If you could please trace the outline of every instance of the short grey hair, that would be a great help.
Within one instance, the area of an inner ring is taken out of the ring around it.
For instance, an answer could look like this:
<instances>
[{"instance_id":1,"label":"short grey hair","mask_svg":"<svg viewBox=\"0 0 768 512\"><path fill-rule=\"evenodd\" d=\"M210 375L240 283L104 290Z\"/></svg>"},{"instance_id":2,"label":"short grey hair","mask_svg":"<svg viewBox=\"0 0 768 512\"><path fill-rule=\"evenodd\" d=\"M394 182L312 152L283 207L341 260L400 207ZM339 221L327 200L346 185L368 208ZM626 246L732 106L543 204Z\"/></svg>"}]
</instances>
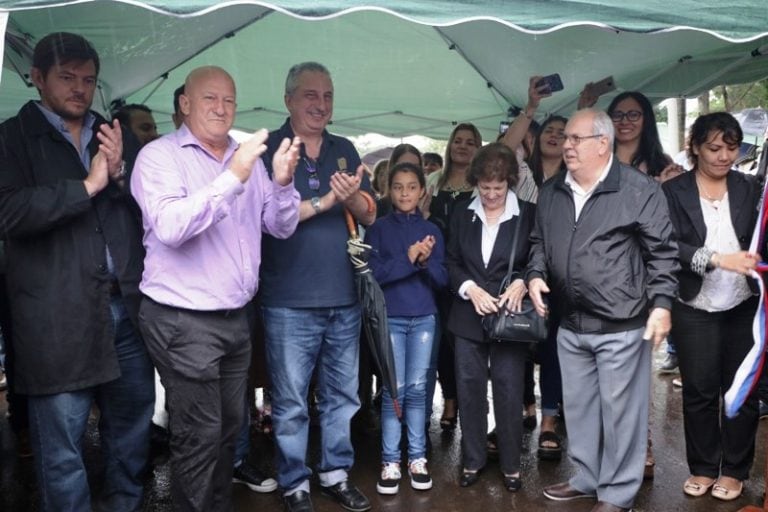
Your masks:
<instances>
[{"instance_id":1,"label":"short grey hair","mask_svg":"<svg viewBox=\"0 0 768 512\"><path fill-rule=\"evenodd\" d=\"M600 134L608 138L609 147L612 151L614 144L615 134L615 130L613 122L606 112L602 110L594 108L583 109L593 114L592 133L594 135Z\"/></svg>"},{"instance_id":2,"label":"short grey hair","mask_svg":"<svg viewBox=\"0 0 768 512\"><path fill-rule=\"evenodd\" d=\"M318 72L327 75L330 80L331 76L330 73L325 66L317 62L311 61L307 62L300 63L291 67L286 78L285 87L285 95L290 96L295 92L298 87L298 80L300 75L304 72Z\"/></svg>"}]
</instances>

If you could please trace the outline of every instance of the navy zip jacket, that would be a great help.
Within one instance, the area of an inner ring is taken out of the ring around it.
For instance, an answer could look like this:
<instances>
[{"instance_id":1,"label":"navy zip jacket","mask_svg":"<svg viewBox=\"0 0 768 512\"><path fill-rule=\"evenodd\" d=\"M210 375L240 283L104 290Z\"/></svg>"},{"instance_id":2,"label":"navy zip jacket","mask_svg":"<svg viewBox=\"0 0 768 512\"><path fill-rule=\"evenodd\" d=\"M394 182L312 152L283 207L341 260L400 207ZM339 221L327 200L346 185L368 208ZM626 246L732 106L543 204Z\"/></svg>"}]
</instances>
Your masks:
<instances>
[{"instance_id":1,"label":"navy zip jacket","mask_svg":"<svg viewBox=\"0 0 768 512\"><path fill-rule=\"evenodd\" d=\"M411 215L395 211L379 219L366 230L365 242L373 247L372 253L368 263L384 292L388 315L413 317L436 314L437 308L433 292L447 287L448 275L444 262L445 248L443 237L436 225L424 219L418 210ZM412 244L422 240L429 234L435 237L436 242L426 266L411 263L407 255L408 249Z\"/></svg>"}]
</instances>

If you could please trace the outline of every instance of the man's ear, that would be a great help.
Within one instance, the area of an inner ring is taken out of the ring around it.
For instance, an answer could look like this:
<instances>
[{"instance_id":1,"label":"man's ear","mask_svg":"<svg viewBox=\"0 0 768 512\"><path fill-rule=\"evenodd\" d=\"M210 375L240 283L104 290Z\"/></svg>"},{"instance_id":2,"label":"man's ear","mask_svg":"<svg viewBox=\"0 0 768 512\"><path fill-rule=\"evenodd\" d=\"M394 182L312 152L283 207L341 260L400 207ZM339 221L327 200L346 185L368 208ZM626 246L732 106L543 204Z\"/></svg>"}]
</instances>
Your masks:
<instances>
[{"instance_id":1,"label":"man's ear","mask_svg":"<svg viewBox=\"0 0 768 512\"><path fill-rule=\"evenodd\" d=\"M179 105L181 113L187 116L190 114L190 101L186 94L181 94L179 97Z\"/></svg>"},{"instance_id":2,"label":"man's ear","mask_svg":"<svg viewBox=\"0 0 768 512\"><path fill-rule=\"evenodd\" d=\"M41 70L35 67L31 67L30 72L30 77L33 83L38 90L41 89L45 82L45 78Z\"/></svg>"}]
</instances>

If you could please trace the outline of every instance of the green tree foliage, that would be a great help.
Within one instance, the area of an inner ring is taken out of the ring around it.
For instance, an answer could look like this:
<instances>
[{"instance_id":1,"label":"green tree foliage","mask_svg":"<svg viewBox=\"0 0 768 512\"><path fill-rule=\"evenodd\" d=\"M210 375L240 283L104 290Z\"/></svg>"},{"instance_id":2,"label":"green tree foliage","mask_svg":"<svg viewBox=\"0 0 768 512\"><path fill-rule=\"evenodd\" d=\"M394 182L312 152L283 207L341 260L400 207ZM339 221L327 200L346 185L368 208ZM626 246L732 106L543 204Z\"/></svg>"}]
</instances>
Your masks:
<instances>
[{"instance_id":1,"label":"green tree foliage","mask_svg":"<svg viewBox=\"0 0 768 512\"><path fill-rule=\"evenodd\" d=\"M768 78L760 81L744 84L721 86L712 90L710 96L710 105L711 111L719 111L723 110L731 112L736 112L748 108L752 108L759 107L768 108Z\"/></svg>"}]
</instances>

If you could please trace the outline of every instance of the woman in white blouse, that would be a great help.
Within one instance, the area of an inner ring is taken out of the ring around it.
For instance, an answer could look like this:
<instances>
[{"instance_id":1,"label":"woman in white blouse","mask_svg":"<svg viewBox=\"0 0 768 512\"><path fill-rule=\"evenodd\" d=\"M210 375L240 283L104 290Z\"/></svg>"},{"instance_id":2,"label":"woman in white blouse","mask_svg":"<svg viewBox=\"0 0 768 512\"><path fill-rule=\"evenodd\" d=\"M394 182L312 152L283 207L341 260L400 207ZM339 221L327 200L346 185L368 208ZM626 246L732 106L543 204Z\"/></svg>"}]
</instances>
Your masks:
<instances>
[{"instance_id":1,"label":"woman in white blouse","mask_svg":"<svg viewBox=\"0 0 768 512\"><path fill-rule=\"evenodd\" d=\"M760 189L751 177L730 169L738 155L742 132L737 121L728 113L713 113L698 117L691 129L689 155L694 165L693 170L664 183L672 221L678 240L681 265L679 299L673 306L671 335L676 344L683 383L683 407L687 460L691 475L683 484L683 491L689 496L701 496L708 493L721 500L733 500L740 496L752 464L758 419L758 401L756 396L749 396L736 418L726 418L720 407L720 400L732 381L737 368L753 344L751 326L758 304L755 284L749 275L760 257L747 251L756 220Z\"/></svg>"}]
</instances>

